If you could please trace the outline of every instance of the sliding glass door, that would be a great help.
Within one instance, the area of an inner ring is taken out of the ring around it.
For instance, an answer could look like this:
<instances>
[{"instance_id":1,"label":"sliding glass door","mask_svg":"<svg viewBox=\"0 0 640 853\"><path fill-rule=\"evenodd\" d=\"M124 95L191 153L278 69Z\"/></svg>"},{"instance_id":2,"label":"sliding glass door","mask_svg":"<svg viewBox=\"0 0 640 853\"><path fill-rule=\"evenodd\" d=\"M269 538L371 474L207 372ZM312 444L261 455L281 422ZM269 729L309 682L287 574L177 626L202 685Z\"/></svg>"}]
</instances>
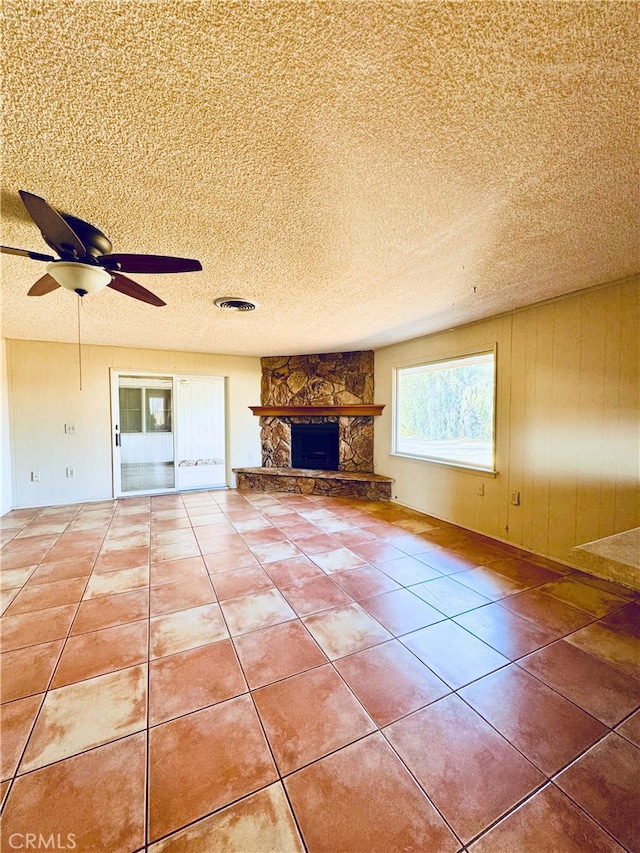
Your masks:
<instances>
[{"instance_id":1,"label":"sliding glass door","mask_svg":"<svg viewBox=\"0 0 640 853\"><path fill-rule=\"evenodd\" d=\"M143 494L200 488L222 487L226 485L225 422L225 380L221 377L200 377L172 376L112 371L113 480L115 496Z\"/></svg>"}]
</instances>

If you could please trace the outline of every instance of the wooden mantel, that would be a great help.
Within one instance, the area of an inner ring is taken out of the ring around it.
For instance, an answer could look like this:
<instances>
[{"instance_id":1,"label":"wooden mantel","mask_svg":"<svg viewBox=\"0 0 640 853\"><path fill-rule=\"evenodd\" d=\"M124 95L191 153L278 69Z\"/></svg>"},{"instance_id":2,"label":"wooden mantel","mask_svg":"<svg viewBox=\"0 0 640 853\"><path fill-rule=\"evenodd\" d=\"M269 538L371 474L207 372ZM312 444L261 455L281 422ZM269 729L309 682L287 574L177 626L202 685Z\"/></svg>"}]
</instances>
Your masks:
<instances>
[{"instance_id":1,"label":"wooden mantel","mask_svg":"<svg viewBox=\"0 0 640 853\"><path fill-rule=\"evenodd\" d=\"M322 406L314 405L292 406L249 406L255 416L272 416L279 417L302 416L343 416L347 417L376 416L381 415L385 405L367 404L352 404L348 405L326 405Z\"/></svg>"}]
</instances>

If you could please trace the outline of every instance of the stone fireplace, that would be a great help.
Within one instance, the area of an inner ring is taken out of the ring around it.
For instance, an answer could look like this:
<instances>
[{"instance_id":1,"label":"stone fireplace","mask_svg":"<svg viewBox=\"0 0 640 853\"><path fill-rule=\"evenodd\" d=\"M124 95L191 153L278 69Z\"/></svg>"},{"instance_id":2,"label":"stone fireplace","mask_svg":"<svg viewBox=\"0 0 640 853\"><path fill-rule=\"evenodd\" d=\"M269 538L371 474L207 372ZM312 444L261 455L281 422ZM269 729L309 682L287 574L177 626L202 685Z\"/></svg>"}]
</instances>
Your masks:
<instances>
[{"instance_id":1,"label":"stone fireplace","mask_svg":"<svg viewBox=\"0 0 640 853\"><path fill-rule=\"evenodd\" d=\"M261 420L262 468L234 469L238 475L238 488L259 488L270 490L360 496L376 499L389 499L391 479L374 474L373 455L374 418L385 406L374 404L374 359L372 350L354 352L262 358L261 405L250 407Z\"/></svg>"}]
</instances>

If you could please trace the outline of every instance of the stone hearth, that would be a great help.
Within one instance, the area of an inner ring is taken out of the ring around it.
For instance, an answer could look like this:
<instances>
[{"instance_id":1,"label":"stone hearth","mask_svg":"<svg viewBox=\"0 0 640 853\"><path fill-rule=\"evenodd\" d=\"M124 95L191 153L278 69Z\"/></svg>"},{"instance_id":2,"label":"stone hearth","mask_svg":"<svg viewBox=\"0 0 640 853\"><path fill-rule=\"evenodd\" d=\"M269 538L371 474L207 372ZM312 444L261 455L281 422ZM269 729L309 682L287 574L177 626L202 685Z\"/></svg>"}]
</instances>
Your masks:
<instances>
[{"instance_id":1,"label":"stone hearth","mask_svg":"<svg viewBox=\"0 0 640 853\"><path fill-rule=\"evenodd\" d=\"M369 497L375 500L390 499L392 479L373 474L374 416L380 413L383 407L374 405L374 359L372 351L262 358L261 406L251 408L260 416L262 455L262 468L234 469L238 476L238 488L258 488L263 490ZM339 450L338 471L291 468L291 423L322 424L327 422L338 423ZM362 475L349 478L345 474Z\"/></svg>"}]
</instances>

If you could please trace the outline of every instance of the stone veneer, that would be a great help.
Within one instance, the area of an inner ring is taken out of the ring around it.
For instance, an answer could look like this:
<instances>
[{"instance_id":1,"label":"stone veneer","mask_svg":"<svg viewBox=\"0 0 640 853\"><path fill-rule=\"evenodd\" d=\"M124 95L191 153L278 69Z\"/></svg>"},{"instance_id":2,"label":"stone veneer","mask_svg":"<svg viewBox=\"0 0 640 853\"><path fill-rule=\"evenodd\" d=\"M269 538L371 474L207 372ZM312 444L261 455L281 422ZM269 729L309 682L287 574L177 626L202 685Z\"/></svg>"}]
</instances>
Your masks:
<instances>
[{"instance_id":1,"label":"stone veneer","mask_svg":"<svg viewBox=\"0 0 640 853\"><path fill-rule=\"evenodd\" d=\"M261 406L283 406L372 404L374 400L374 357L372 351L281 357L268 357L261 359L262 369ZM269 416L260 418L263 467L288 468L291 464L291 422L304 423L338 422L339 427L339 471L373 472L373 417L311 416L295 416L279 417Z\"/></svg>"},{"instance_id":2,"label":"stone veneer","mask_svg":"<svg viewBox=\"0 0 640 853\"><path fill-rule=\"evenodd\" d=\"M373 474L374 420L373 416L313 415L290 415L282 416L261 416L262 468L234 469L238 475L238 488L363 497L373 500L390 499L392 479ZM262 358L261 405L266 407L370 405L374 403L374 351L351 352ZM316 423L337 422L339 426L339 454L338 471L291 470L291 422L295 423Z\"/></svg>"}]
</instances>

